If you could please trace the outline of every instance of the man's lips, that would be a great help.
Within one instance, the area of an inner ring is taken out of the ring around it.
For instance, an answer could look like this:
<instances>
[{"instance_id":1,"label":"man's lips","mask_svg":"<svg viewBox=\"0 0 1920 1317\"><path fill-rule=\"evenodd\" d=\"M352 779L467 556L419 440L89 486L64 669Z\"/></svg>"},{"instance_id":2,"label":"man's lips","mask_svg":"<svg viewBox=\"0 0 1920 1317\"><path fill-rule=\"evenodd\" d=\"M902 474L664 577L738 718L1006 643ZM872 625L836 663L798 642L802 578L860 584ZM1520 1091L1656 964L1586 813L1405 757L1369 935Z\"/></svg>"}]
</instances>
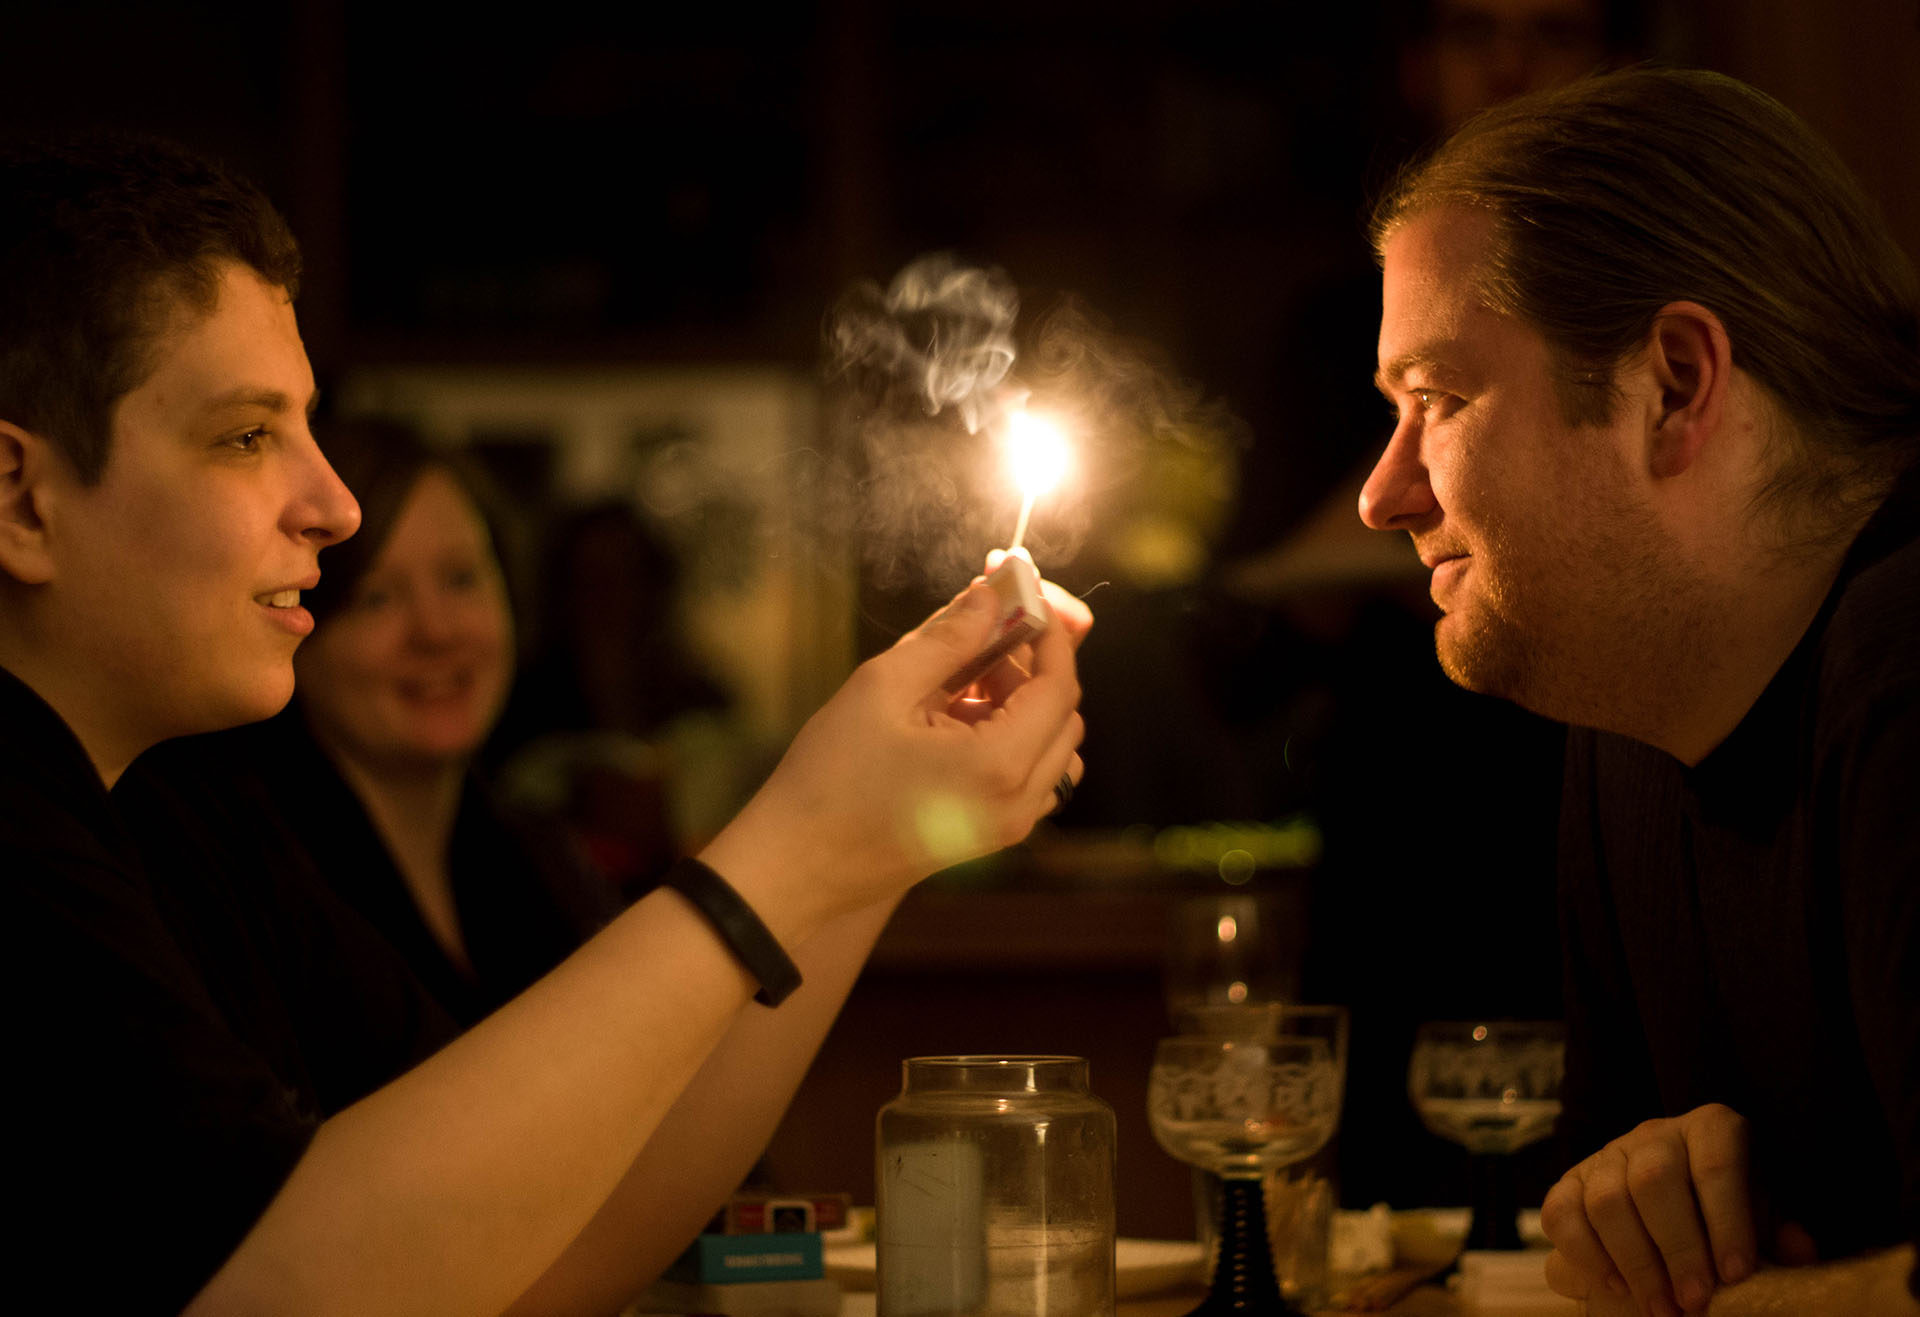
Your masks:
<instances>
[{"instance_id":1,"label":"man's lips","mask_svg":"<svg viewBox=\"0 0 1920 1317\"><path fill-rule=\"evenodd\" d=\"M1448 608L1448 601L1456 592L1459 579L1464 573L1471 558L1471 553L1429 550L1421 552L1421 562L1431 571L1429 595L1445 612Z\"/></svg>"}]
</instances>

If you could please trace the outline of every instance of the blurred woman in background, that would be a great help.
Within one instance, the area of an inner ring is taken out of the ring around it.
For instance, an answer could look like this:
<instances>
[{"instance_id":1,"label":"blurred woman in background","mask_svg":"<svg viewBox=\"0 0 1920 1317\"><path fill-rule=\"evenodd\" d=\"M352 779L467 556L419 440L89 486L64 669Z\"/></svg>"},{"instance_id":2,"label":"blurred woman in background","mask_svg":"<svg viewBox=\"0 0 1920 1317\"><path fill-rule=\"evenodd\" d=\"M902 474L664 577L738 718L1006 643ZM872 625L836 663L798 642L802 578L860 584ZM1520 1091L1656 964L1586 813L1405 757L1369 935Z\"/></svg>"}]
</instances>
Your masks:
<instances>
[{"instance_id":1,"label":"blurred woman in background","mask_svg":"<svg viewBox=\"0 0 1920 1317\"><path fill-rule=\"evenodd\" d=\"M317 627L296 655L297 697L286 713L248 734L259 737L258 772L327 883L387 936L458 1022L468 1024L524 989L609 920L619 907L613 891L582 863L563 831L505 811L470 768L505 704L514 668L514 623L494 526L482 511L479 480L450 455L432 453L400 426L362 422L335 426L327 437L328 456L364 509L360 534L327 552L321 585L304 596Z\"/></svg>"}]
</instances>

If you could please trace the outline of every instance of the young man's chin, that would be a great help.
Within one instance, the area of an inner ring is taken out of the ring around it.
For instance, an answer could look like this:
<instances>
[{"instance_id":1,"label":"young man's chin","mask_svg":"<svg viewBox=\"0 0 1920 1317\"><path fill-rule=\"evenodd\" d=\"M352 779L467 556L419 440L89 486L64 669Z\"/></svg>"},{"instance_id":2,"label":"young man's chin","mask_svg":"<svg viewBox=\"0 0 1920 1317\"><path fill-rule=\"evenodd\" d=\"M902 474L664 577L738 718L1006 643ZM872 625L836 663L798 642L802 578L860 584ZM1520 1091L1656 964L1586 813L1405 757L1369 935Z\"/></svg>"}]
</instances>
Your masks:
<instances>
[{"instance_id":1,"label":"young man's chin","mask_svg":"<svg viewBox=\"0 0 1920 1317\"><path fill-rule=\"evenodd\" d=\"M209 702L201 709L200 725L191 729L192 733L219 731L266 720L281 712L291 700L295 688L290 664L285 673L243 690L228 691L224 699Z\"/></svg>"}]
</instances>

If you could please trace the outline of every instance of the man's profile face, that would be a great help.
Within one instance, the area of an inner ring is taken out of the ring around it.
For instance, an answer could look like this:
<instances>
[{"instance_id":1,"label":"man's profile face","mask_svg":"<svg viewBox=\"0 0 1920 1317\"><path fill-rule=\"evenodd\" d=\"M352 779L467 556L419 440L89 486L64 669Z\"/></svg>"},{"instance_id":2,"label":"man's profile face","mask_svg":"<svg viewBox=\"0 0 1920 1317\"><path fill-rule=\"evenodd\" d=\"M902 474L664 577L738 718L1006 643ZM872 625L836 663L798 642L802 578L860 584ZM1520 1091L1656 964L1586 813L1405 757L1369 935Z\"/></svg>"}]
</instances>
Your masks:
<instances>
[{"instance_id":1,"label":"man's profile face","mask_svg":"<svg viewBox=\"0 0 1920 1317\"><path fill-rule=\"evenodd\" d=\"M1436 649L1449 678L1468 688L1502 696L1550 716L1585 722L1616 698L1624 646L1646 645L1663 631L1659 610L1684 598L1633 473L1644 433L1638 401L1630 396L1608 425L1576 428L1562 417L1548 344L1536 329L1484 307L1475 279L1493 229L1490 218L1474 211L1443 207L1420 213L1395 230L1385 246L1378 384L1397 412L1396 429L1360 496L1361 518L1376 529L1406 530L1432 574L1431 595L1444 614L1436 626Z\"/></svg>"},{"instance_id":2,"label":"man's profile face","mask_svg":"<svg viewBox=\"0 0 1920 1317\"><path fill-rule=\"evenodd\" d=\"M87 677L86 707L67 711L105 744L125 743L133 752L167 736L209 730L270 716L291 697L293 651L313 624L296 593L318 582L318 549L353 532L359 508L317 450L306 421L315 388L289 299L247 268L228 266L211 312L199 317L179 308L154 346L155 369L114 409L108 460L100 482L87 487L65 472L52 493L58 652Z\"/></svg>"}]
</instances>

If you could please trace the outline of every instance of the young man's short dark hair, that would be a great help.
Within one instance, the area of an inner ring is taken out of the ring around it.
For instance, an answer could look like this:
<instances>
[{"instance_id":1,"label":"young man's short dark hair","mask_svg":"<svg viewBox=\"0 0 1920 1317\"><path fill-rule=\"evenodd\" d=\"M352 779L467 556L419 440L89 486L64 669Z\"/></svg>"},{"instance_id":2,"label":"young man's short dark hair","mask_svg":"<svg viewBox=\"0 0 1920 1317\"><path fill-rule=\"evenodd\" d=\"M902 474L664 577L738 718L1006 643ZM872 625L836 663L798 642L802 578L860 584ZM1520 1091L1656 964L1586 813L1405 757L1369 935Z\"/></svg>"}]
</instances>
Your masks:
<instances>
[{"instance_id":1,"label":"young man's short dark hair","mask_svg":"<svg viewBox=\"0 0 1920 1317\"><path fill-rule=\"evenodd\" d=\"M64 452L84 481L94 483L105 470L113 408L150 370L148 347L173 313L210 310L223 264L237 261L292 295L300 273L300 252L285 222L260 191L219 165L167 142L139 137L99 136L49 145L17 145L0 150L0 338L0 417L40 434Z\"/></svg>"}]
</instances>

